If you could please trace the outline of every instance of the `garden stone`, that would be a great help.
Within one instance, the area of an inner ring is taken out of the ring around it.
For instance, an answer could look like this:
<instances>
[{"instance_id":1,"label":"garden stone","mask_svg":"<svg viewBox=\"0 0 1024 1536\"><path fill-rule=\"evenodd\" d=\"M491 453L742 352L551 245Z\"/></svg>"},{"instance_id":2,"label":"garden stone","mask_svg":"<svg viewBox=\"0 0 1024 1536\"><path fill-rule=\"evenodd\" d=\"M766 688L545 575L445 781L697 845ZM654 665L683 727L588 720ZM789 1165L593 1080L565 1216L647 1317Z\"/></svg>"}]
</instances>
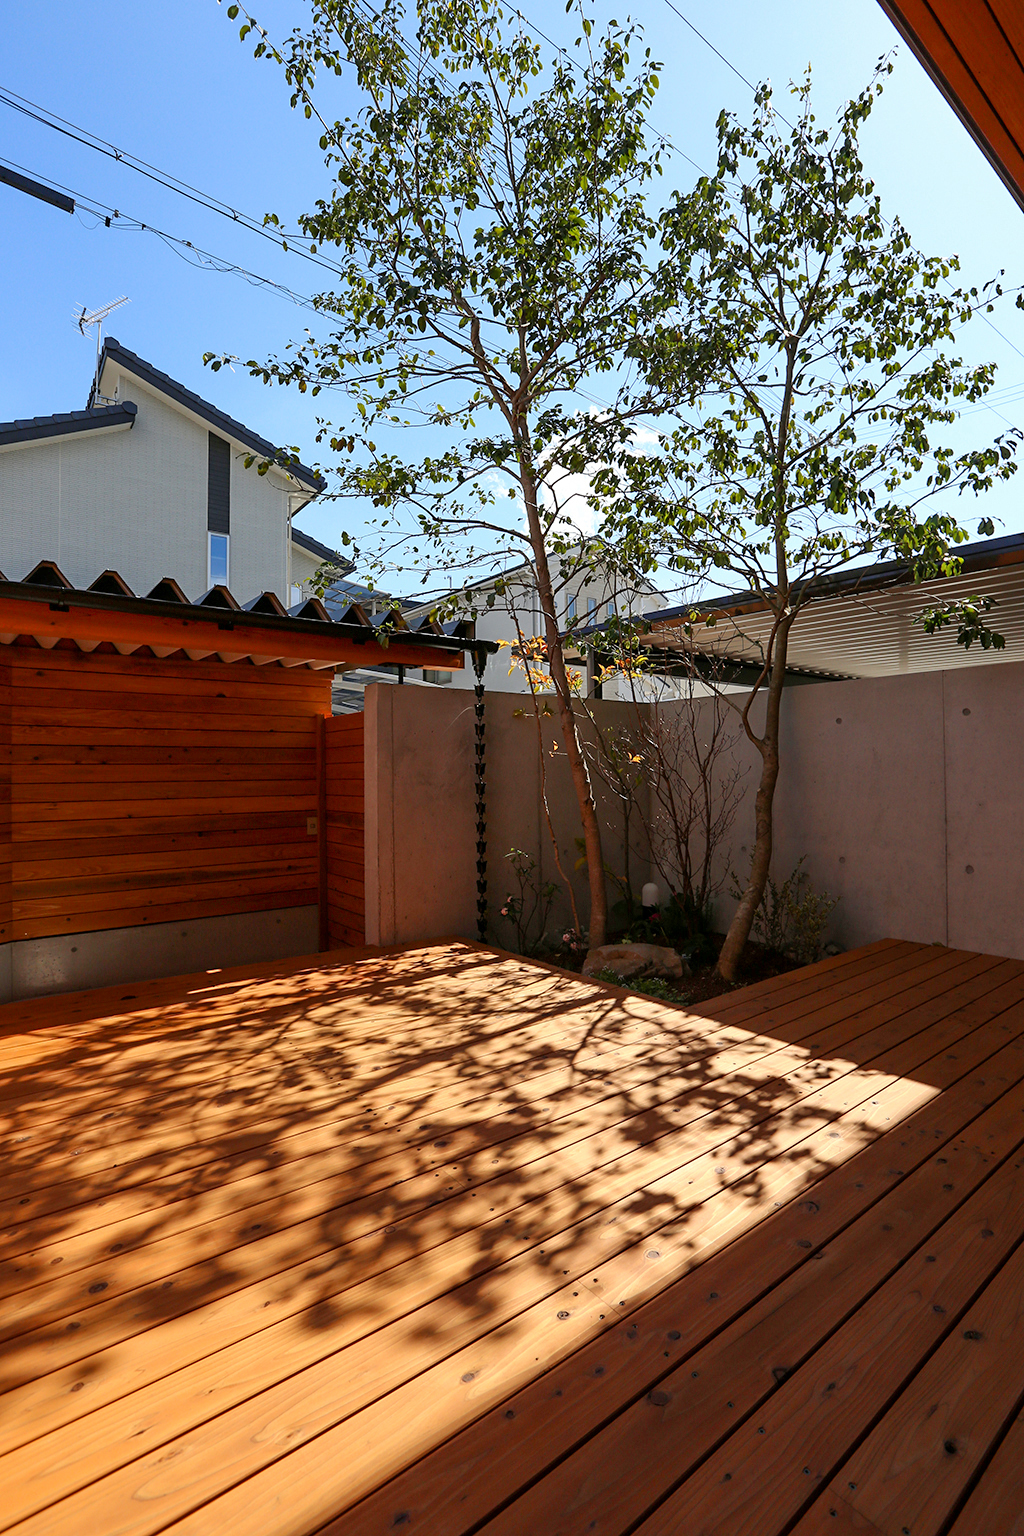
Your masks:
<instances>
[{"instance_id":1,"label":"garden stone","mask_svg":"<svg viewBox=\"0 0 1024 1536\"><path fill-rule=\"evenodd\" d=\"M690 974L689 968L677 952L670 948L640 943L607 944L588 952L582 968L583 976L592 976L607 969L624 978L657 976L670 980L679 980Z\"/></svg>"}]
</instances>

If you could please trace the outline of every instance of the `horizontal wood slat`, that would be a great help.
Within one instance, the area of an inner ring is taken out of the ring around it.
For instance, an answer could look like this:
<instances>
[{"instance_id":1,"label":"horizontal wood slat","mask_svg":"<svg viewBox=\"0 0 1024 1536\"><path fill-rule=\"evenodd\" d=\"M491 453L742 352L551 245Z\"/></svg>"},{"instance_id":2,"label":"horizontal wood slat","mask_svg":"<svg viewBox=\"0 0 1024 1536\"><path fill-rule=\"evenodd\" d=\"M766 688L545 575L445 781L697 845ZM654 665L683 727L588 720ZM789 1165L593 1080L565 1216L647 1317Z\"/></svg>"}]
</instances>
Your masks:
<instances>
[{"instance_id":1,"label":"horizontal wood slat","mask_svg":"<svg viewBox=\"0 0 1024 1536\"><path fill-rule=\"evenodd\" d=\"M224 916L259 911L273 911L299 906L314 906L318 900L316 883L309 887L299 887L293 890L276 890L249 897L239 895L200 898L192 895L186 900L170 901L164 905L128 910L119 904L108 910L66 914L59 920L52 917L20 918L11 924L11 937L16 940L53 936L57 934L76 934L168 922L187 922L206 917Z\"/></svg>"},{"instance_id":2,"label":"horizontal wood slat","mask_svg":"<svg viewBox=\"0 0 1024 1536\"><path fill-rule=\"evenodd\" d=\"M9 764L0 783L0 837L4 850L0 902L0 938L24 939L314 904L317 900L317 832L316 722L329 710L330 674L236 663L42 649L21 644L1 648L0 693L6 718L0 747L9 746Z\"/></svg>"}]
</instances>

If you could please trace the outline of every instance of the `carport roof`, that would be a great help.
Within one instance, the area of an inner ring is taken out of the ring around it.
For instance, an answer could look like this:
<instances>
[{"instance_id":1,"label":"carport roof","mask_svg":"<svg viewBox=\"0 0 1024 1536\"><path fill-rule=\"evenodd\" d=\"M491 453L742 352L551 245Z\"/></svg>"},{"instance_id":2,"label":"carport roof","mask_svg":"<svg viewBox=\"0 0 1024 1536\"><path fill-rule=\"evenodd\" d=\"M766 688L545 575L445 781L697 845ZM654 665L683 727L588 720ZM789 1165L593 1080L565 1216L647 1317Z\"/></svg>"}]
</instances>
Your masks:
<instances>
[{"instance_id":1,"label":"carport roof","mask_svg":"<svg viewBox=\"0 0 1024 1536\"><path fill-rule=\"evenodd\" d=\"M957 552L964 562L960 576L915 584L909 564L895 561L845 569L821 581L821 594L808 602L789 635L788 664L793 671L826 677L871 677L1024 660L1024 533L963 545ZM672 655L696 650L740 663L760 661L772 627L772 614L756 593L743 592L662 611L646 618L641 643L670 663ZM1005 650L959 646L951 628L929 636L915 619L925 607L988 594L996 600L990 623L1006 640Z\"/></svg>"}]
</instances>

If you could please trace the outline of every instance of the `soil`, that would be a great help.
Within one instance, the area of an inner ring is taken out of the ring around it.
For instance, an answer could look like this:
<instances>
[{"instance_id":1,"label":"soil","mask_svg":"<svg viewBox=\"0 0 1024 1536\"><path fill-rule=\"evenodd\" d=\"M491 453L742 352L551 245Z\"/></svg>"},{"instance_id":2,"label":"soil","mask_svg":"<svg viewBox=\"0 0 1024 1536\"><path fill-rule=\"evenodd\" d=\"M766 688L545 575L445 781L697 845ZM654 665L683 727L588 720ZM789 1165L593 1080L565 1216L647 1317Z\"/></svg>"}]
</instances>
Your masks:
<instances>
[{"instance_id":1,"label":"soil","mask_svg":"<svg viewBox=\"0 0 1024 1536\"><path fill-rule=\"evenodd\" d=\"M708 961L694 968L692 975L678 984L673 999L664 999L682 1005L704 1003L738 988L801 968L799 962L788 959L753 942L748 940L741 957L739 980L734 984L725 983L715 970L715 961ZM585 954L565 952L550 959L561 968L580 973ZM715 948L716 959L725 938L725 934L715 934L710 936Z\"/></svg>"}]
</instances>

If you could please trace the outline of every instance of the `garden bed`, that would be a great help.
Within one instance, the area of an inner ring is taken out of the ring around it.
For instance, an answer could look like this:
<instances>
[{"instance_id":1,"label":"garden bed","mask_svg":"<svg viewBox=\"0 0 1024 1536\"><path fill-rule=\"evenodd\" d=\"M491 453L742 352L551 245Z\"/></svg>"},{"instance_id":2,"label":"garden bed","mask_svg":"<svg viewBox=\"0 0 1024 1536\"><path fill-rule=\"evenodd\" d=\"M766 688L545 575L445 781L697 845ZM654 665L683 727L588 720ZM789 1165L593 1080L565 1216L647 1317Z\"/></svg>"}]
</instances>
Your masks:
<instances>
[{"instance_id":1,"label":"garden bed","mask_svg":"<svg viewBox=\"0 0 1024 1536\"><path fill-rule=\"evenodd\" d=\"M713 945L715 958L696 964L690 976L658 993L661 1000L681 1006L703 1003L743 986L800 968L800 962L786 958L752 941L748 941L742 953L739 976L735 983L725 983L715 970L718 953L724 942L725 934L711 934L708 938ZM550 956L550 962L563 969L577 973L581 971L585 953L566 951ZM646 990L634 984L634 978L616 982L629 990Z\"/></svg>"}]
</instances>

